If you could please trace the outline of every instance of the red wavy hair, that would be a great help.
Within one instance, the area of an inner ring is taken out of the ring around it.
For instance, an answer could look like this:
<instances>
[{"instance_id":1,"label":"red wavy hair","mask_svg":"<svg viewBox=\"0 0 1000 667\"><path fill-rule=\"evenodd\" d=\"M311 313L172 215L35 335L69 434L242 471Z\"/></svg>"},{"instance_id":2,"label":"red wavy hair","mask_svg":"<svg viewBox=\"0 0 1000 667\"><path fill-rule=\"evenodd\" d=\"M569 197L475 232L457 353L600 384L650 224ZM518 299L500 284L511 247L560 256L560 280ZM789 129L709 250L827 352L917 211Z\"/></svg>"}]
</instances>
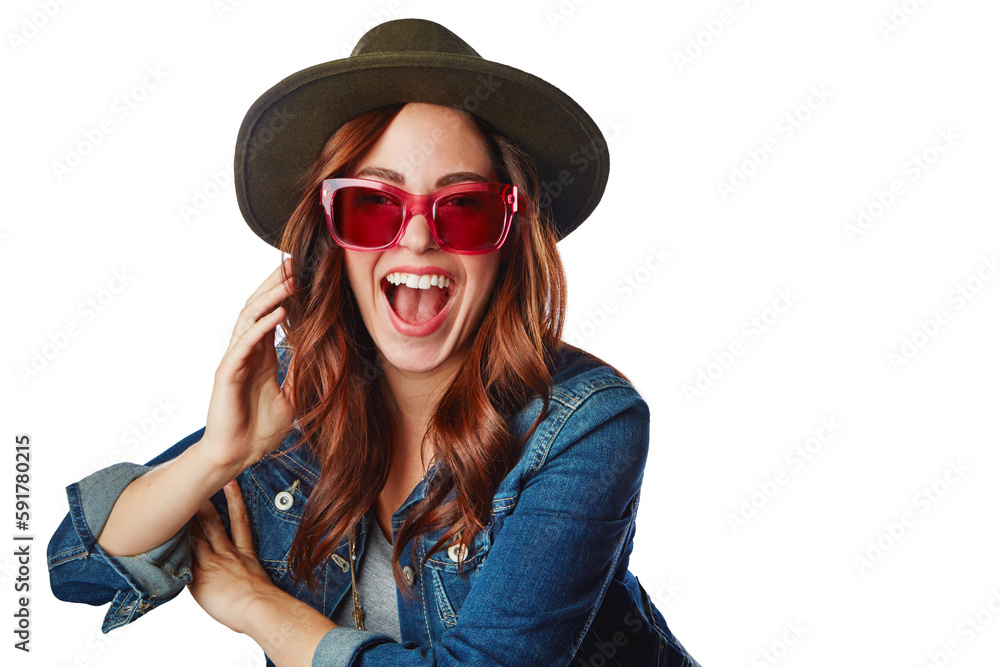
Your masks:
<instances>
[{"instance_id":1,"label":"red wavy hair","mask_svg":"<svg viewBox=\"0 0 1000 667\"><path fill-rule=\"evenodd\" d=\"M308 501L288 559L296 579L315 587L317 570L376 500L388 478L396 427L379 387L376 349L359 313L344 270L344 252L330 237L318 200L322 180L346 175L382 134L403 104L370 111L346 123L331 136L311 169L302 178L300 199L283 233L280 248L291 256L296 289L284 302L286 342L294 350L287 374L303 443L308 444L320 464L321 475ZM553 357L560 347L566 302L565 279L553 228L540 206L538 176L531 159L512 142L477 117L460 110L475 125L489 148L491 161L499 179L517 186L524 202L502 251L502 261L487 311L472 342L467 360L437 405L424 438L442 470L400 528L393 549L393 572L398 588L410 597L415 596L398 563L404 545L413 540L413 557L416 561L416 538L424 532L450 527L425 555L425 559L460 536L464 545L488 523L495 488L518 460L526 438L515 442L507 420L537 394L547 410ZM445 501L453 488L456 497Z\"/></svg>"}]
</instances>

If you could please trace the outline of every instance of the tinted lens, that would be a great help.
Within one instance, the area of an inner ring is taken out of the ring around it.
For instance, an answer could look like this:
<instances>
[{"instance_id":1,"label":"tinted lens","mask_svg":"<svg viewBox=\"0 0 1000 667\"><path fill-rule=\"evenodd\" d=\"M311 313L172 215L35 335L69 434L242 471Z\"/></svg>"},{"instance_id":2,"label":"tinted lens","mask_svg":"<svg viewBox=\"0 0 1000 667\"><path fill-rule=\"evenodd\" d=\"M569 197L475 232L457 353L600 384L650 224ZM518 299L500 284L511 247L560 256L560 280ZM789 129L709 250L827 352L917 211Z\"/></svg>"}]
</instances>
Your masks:
<instances>
[{"instance_id":1,"label":"tinted lens","mask_svg":"<svg viewBox=\"0 0 1000 667\"><path fill-rule=\"evenodd\" d=\"M335 230L342 240L349 244L364 248L378 248L391 243L399 231L403 218L403 207L400 201L387 193L367 187L349 186L337 190L334 194L331 209Z\"/></svg>"},{"instance_id":2,"label":"tinted lens","mask_svg":"<svg viewBox=\"0 0 1000 667\"><path fill-rule=\"evenodd\" d=\"M470 191L452 194L436 202L434 215L435 223L438 233L445 245L458 250L469 251L487 250L493 248L502 236L506 212L501 193L488 191Z\"/></svg>"}]
</instances>

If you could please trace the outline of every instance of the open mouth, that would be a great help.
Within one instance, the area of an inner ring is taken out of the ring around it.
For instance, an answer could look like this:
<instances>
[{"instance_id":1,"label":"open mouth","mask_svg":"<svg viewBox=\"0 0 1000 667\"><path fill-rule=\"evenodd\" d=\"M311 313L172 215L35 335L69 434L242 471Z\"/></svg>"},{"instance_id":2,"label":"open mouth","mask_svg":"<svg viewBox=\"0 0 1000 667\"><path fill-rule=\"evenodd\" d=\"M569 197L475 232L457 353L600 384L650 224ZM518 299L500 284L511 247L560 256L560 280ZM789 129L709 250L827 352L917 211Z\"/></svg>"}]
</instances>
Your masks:
<instances>
[{"instance_id":1,"label":"open mouth","mask_svg":"<svg viewBox=\"0 0 1000 667\"><path fill-rule=\"evenodd\" d=\"M397 272L386 275L381 286L391 308L402 321L411 325L420 325L430 321L440 314L454 294L456 288L453 280L445 276L437 274L427 274L421 275Z\"/></svg>"}]
</instances>

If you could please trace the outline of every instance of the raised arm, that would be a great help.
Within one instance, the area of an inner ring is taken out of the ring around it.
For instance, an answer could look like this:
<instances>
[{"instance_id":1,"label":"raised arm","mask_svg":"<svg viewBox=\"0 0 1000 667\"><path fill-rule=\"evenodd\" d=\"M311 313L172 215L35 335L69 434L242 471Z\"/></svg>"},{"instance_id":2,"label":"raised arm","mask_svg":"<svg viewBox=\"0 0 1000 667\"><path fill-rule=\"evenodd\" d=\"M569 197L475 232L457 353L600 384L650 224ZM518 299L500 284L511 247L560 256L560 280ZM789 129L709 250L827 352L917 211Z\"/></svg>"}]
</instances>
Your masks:
<instances>
[{"instance_id":1,"label":"raised arm","mask_svg":"<svg viewBox=\"0 0 1000 667\"><path fill-rule=\"evenodd\" d=\"M155 468L132 482L119 497L97 540L98 545L113 556L131 556L145 552L163 543L180 530L206 501L243 470L280 445L294 421L289 382L279 386L277 378L277 360L274 345L274 330L284 317L284 310L278 304L291 293L291 276L283 281L281 265L249 297L237 321L230 344L217 370L203 438L178 457Z\"/></svg>"}]
</instances>

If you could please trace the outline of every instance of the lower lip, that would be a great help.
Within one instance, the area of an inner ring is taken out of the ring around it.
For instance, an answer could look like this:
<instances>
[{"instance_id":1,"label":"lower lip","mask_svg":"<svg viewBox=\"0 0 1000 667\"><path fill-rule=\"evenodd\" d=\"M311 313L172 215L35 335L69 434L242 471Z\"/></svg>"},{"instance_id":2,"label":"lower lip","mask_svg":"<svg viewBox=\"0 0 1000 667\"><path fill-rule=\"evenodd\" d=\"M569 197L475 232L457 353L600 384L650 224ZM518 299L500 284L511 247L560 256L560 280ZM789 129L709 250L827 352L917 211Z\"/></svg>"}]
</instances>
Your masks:
<instances>
[{"instance_id":1,"label":"lower lip","mask_svg":"<svg viewBox=\"0 0 1000 667\"><path fill-rule=\"evenodd\" d=\"M394 310L388 300L385 290L380 290L381 292L383 301L392 323L398 332L404 335L415 337L420 337L429 335L436 331L442 324L446 318L450 310L451 305L454 300L454 295L448 300L440 312L432 318L420 324L413 324L402 320Z\"/></svg>"}]
</instances>

